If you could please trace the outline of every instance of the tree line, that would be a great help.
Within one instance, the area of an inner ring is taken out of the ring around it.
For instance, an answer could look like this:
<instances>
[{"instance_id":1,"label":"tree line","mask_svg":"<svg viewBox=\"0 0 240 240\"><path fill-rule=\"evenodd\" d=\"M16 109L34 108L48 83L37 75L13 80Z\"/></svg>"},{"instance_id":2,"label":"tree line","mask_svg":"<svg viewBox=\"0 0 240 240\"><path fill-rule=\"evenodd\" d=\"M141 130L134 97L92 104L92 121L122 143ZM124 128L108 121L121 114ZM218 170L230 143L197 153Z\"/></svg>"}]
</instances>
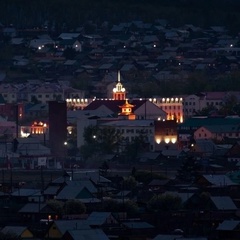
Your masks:
<instances>
[{"instance_id":1,"label":"tree line","mask_svg":"<svg viewBox=\"0 0 240 240\"><path fill-rule=\"evenodd\" d=\"M13 24L19 27L26 27L41 26L46 20L57 28L65 26L72 28L77 27L82 23L90 20L96 23L105 21L114 22L137 20L152 21L159 18L164 18L169 20L172 25L190 23L203 27L211 25L225 25L233 31L238 31L240 24L240 17L237 10L240 5L239 1L233 0L204 0L200 1L188 0L163 0L159 1L153 0L141 0L137 1L131 0L114 1L102 0L36 0L32 1L24 0L2 0L0 3L1 24Z\"/></svg>"}]
</instances>

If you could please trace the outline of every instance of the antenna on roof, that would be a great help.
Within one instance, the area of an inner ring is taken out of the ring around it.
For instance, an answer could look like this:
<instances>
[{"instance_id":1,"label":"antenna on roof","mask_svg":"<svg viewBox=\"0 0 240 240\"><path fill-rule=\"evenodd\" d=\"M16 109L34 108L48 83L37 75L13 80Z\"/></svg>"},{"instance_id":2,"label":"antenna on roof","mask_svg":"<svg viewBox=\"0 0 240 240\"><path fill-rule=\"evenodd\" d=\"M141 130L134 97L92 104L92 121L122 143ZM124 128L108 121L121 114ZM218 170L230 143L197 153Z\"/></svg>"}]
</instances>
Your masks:
<instances>
[{"instance_id":1,"label":"antenna on roof","mask_svg":"<svg viewBox=\"0 0 240 240\"><path fill-rule=\"evenodd\" d=\"M120 71L118 71L118 82L120 82Z\"/></svg>"}]
</instances>

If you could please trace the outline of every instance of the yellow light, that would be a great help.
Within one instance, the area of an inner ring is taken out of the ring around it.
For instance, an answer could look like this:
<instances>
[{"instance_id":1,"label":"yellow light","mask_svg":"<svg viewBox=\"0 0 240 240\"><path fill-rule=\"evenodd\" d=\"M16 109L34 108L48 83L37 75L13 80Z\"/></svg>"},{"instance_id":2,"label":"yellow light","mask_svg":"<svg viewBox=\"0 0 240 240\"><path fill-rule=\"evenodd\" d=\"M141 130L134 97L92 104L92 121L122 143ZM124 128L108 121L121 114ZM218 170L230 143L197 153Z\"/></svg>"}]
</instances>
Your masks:
<instances>
[{"instance_id":1,"label":"yellow light","mask_svg":"<svg viewBox=\"0 0 240 240\"><path fill-rule=\"evenodd\" d=\"M169 138L165 138L164 140L167 145L170 141L170 139Z\"/></svg>"}]
</instances>

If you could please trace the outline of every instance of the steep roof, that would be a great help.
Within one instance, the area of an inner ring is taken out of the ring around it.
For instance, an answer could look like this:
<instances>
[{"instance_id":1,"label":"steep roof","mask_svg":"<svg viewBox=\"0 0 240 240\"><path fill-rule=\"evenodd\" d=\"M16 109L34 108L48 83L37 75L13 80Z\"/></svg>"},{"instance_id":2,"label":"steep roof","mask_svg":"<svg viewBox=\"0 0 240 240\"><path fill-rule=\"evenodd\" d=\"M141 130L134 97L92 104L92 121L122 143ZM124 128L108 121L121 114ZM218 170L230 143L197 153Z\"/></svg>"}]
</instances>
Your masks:
<instances>
[{"instance_id":1,"label":"steep roof","mask_svg":"<svg viewBox=\"0 0 240 240\"><path fill-rule=\"evenodd\" d=\"M212 197L211 198L211 199L214 204L218 210L237 210L237 208L232 199L228 196L214 196Z\"/></svg>"},{"instance_id":2,"label":"steep roof","mask_svg":"<svg viewBox=\"0 0 240 240\"><path fill-rule=\"evenodd\" d=\"M240 124L236 124L232 125L218 125L202 126L211 132L214 133L226 133L239 132L240 130Z\"/></svg>"},{"instance_id":3,"label":"steep roof","mask_svg":"<svg viewBox=\"0 0 240 240\"><path fill-rule=\"evenodd\" d=\"M184 123L178 125L181 127L191 127L189 128L198 127L196 128L203 126L220 125L231 125L240 124L240 118L216 118L199 117L195 117L187 119Z\"/></svg>"},{"instance_id":4,"label":"steep roof","mask_svg":"<svg viewBox=\"0 0 240 240\"><path fill-rule=\"evenodd\" d=\"M99 226L103 224L104 224L107 219L108 218L113 215L110 213L112 212L92 212L89 216L87 220L90 226L91 225Z\"/></svg>"},{"instance_id":5,"label":"steep roof","mask_svg":"<svg viewBox=\"0 0 240 240\"><path fill-rule=\"evenodd\" d=\"M122 224L128 228L133 229L145 229L154 228L154 226L146 222L138 221L128 221L130 222L125 222Z\"/></svg>"},{"instance_id":6,"label":"steep roof","mask_svg":"<svg viewBox=\"0 0 240 240\"><path fill-rule=\"evenodd\" d=\"M0 231L5 234L7 234L8 233L16 235L18 237L20 237L24 232L24 231L28 230L29 231L26 226L6 226Z\"/></svg>"},{"instance_id":7,"label":"steep roof","mask_svg":"<svg viewBox=\"0 0 240 240\"><path fill-rule=\"evenodd\" d=\"M77 229L90 229L90 227L87 221L85 220L56 220L58 221L54 221L54 224L59 231L63 234L67 231Z\"/></svg>"},{"instance_id":8,"label":"steep roof","mask_svg":"<svg viewBox=\"0 0 240 240\"><path fill-rule=\"evenodd\" d=\"M92 102L83 110L95 110L99 108L99 107L103 105L105 106L115 113L120 113L121 111L120 105L121 106L125 104L125 100L96 100ZM129 100L129 103L133 105L134 105L133 110L134 111L144 104L147 101L145 100Z\"/></svg>"},{"instance_id":9,"label":"steep roof","mask_svg":"<svg viewBox=\"0 0 240 240\"><path fill-rule=\"evenodd\" d=\"M229 231L233 231L240 223L240 221L238 220L226 220L222 222L222 224L221 222L217 228L217 230L221 230L224 231L228 230Z\"/></svg>"},{"instance_id":10,"label":"steep roof","mask_svg":"<svg viewBox=\"0 0 240 240\"><path fill-rule=\"evenodd\" d=\"M77 240L109 240L109 239L105 233L104 233L102 229L79 229L76 229L68 231L69 235L71 235L72 239Z\"/></svg>"},{"instance_id":11,"label":"steep roof","mask_svg":"<svg viewBox=\"0 0 240 240\"><path fill-rule=\"evenodd\" d=\"M211 185L216 186L227 186L238 185L233 182L232 181L228 176L224 175L212 175L208 174L210 175L203 175L203 176Z\"/></svg>"}]
</instances>

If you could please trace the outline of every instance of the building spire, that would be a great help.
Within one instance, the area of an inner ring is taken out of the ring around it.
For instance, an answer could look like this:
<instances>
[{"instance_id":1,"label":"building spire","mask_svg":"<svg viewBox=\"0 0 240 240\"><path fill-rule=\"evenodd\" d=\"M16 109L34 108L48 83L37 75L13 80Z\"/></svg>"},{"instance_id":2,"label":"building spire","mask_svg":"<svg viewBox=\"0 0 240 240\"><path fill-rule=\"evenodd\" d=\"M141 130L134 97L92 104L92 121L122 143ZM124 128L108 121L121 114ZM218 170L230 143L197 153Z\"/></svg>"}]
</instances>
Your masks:
<instances>
[{"instance_id":1,"label":"building spire","mask_svg":"<svg viewBox=\"0 0 240 240\"><path fill-rule=\"evenodd\" d=\"M120 71L118 71L118 74L117 79L118 77L117 81L118 80L115 88L113 88L113 99L116 100L125 100L126 98L126 91L122 84L121 85L120 78Z\"/></svg>"},{"instance_id":2,"label":"building spire","mask_svg":"<svg viewBox=\"0 0 240 240\"><path fill-rule=\"evenodd\" d=\"M118 83L120 83L120 77L121 79L120 73L120 69L118 72Z\"/></svg>"}]
</instances>

